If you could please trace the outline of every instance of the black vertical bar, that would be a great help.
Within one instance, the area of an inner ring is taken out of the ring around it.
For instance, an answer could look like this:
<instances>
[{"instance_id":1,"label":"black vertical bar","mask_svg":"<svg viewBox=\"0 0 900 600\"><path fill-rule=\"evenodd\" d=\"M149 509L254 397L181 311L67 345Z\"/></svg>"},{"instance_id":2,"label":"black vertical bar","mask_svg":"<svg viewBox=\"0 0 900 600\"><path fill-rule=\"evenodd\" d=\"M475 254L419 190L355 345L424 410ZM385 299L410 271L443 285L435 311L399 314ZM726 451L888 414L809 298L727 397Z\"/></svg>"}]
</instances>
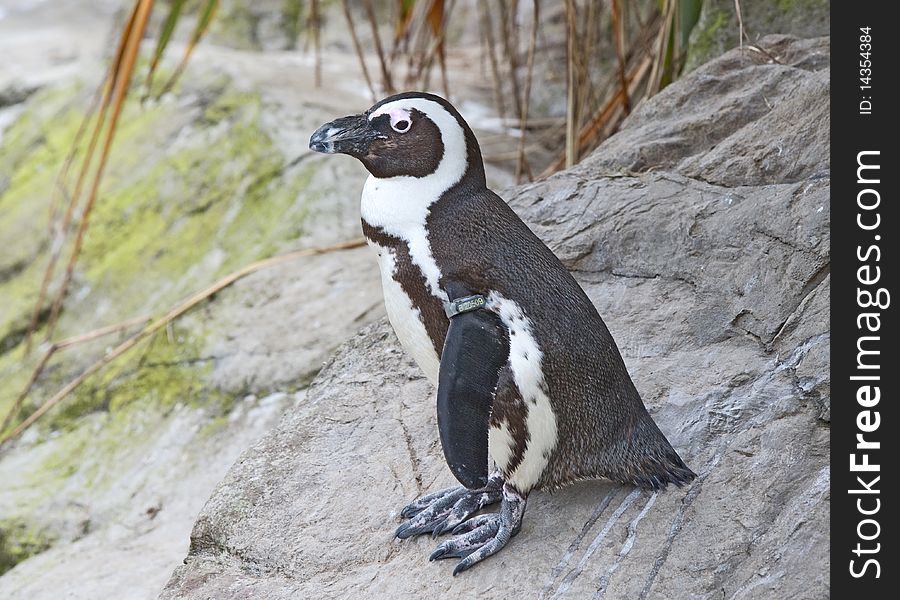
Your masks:
<instances>
[{"instance_id":1,"label":"black vertical bar","mask_svg":"<svg viewBox=\"0 0 900 600\"><path fill-rule=\"evenodd\" d=\"M895 298L898 264L895 247L900 228L896 180L900 175L895 138L900 134L896 116L900 107L896 81L900 30L891 15L892 2L850 2L838 0L831 3L831 78L832 100L831 143L832 207L832 402L831 407L832 480L831 563L832 598L896 598L900 591L900 566L897 549L900 539L896 528L898 474L896 468L900 427L897 418L899 364L891 347L900 342L897 336Z\"/></svg>"}]
</instances>

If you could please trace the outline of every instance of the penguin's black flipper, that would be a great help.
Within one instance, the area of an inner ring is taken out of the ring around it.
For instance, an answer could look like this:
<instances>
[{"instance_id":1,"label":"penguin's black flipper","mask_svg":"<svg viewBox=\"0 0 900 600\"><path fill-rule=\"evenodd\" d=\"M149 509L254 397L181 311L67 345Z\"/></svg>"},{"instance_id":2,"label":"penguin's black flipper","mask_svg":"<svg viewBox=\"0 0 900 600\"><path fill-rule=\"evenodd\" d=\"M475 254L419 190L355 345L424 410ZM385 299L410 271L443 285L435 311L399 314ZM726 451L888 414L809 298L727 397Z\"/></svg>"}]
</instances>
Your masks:
<instances>
[{"instance_id":1,"label":"penguin's black flipper","mask_svg":"<svg viewBox=\"0 0 900 600\"><path fill-rule=\"evenodd\" d=\"M437 398L437 412L439 431L445 458L455 477L468 489L484 488L488 479L488 423L500 370L506 364L509 354L509 333L497 315L482 308L452 316L441 357Z\"/></svg>"}]
</instances>

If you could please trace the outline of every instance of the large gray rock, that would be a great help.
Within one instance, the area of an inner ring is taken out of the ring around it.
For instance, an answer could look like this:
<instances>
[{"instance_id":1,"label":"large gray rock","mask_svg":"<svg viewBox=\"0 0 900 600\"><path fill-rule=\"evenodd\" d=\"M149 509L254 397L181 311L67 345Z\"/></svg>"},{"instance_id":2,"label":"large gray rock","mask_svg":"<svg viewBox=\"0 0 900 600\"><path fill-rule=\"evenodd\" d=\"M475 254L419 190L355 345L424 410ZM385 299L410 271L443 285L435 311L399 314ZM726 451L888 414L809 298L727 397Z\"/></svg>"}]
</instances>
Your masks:
<instances>
[{"instance_id":1,"label":"large gray rock","mask_svg":"<svg viewBox=\"0 0 900 600\"><path fill-rule=\"evenodd\" d=\"M829 209L827 120L815 116L828 112L827 41L778 38L759 42L793 59L770 65L734 51L701 69L639 108L623 130L580 167L517 191L510 203L571 268L607 321L650 412L699 478L689 488L652 494L601 481L578 484L554 494L533 493L521 533L498 555L455 579L447 562L428 563L432 539L393 540L399 506L417 495L453 483L437 442L433 390L400 348L385 321L370 325L345 344L277 427L243 455L210 498L195 525L189 554L164 591L162 598L432 597L819 598L828 596L829 440Z\"/></svg>"},{"instance_id":2,"label":"large gray rock","mask_svg":"<svg viewBox=\"0 0 900 600\"><path fill-rule=\"evenodd\" d=\"M586 162L601 171L633 172L654 169L672 170L700 180L726 186L757 185L795 182L828 171L821 152L828 146L830 117L828 102L820 101L828 92L829 37L799 40L785 36L769 36L764 47L770 56L749 50L730 52L664 89L654 101L640 104L626 121L622 130L603 144Z\"/></svg>"}]
</instances>

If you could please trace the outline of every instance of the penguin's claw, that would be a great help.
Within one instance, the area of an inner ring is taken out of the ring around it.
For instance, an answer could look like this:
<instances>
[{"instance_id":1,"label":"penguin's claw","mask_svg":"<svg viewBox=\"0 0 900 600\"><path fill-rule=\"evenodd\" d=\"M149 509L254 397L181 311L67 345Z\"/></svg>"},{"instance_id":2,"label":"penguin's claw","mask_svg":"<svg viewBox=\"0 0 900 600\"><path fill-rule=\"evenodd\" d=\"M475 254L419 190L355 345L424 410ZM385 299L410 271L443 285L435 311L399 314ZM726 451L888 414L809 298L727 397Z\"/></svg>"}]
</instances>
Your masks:
<instances>
[{"instance_id":1,"label":"penguin's claw","mask_svg":"<svg viewBox=\"0 0 900 600\"><path fill-rule=\"evenodd\" d=\"M424 508L420 510L410 521L399 526L395 532L396 537L402 539L433 531L436 526L440 525L451 511L456 502L469 492L466 488L460 487L455 489L445 490L443 494L436 497Z\"/></svg>"},{"instance_id":2,"label":"penguin's claw","mask_svg":"<svg viewBox=\"0 0 900 600\"><path fill-rule=\"evenodd\" d=\"M504 488L500 513L480 515L459 524L453 530L454 536L437 546L429 557L430 561L454 557L463 559L456 565L453 572L454 576L501 550L520 529L527 499L508 488Z\"/></svg>"},{"instance_id":3,"label":"penguin's claw","mask_svg":"<svg viewBox=\"0 0 900 600\"><path fill-rule=\"evenodd\" d=\"M455 576L459 573L466 570L486 558L494 554L504 547L508 541L501 539L498 531L498 535L477 549L463 557L461 561L456 566L453 571L452 575Z\"/></svg>"},{"instance_id":4,"label":"penguin's claw","mask_svg":"<svg viewBox=\"0 0 900 600\"><path fill-rule=\"evenodd\" d=\"M437 491L418 498L401 509L400 514L403 518L411 518L418 514L431 505L434 501L443 497L460 489L458 486Z\"/></svg>"},{"instance_id":5,"label":"penguin's claw","mask_svg":"<svg viewBox=\"0 0 900 600\"><path fill-rule=\"evenodd\" d=\"M455 536L462 534L467 533L496 518L496 515L492 514L486 514L482 515L479 515L467 520L460 524L452 530L451 534Z\"/></svg>"},{"instance_id":6,"label":"penguin's claw","mask_svg":"<svg viewBox=\"0 0 900 600\"><path fill-rule=\"evenodd\" d=\"M429 557L430 561L448 558L465 558L493 539L497 535L500 525L499 514L483 515L479 517L480 524L463 534L454 536L438 545Z\"/></svg>"},{"instance_id":7,"label":"penguin's claw","mask_svg":"<svg viewBox=\"0 0 900 600\"><path fill-rule=\"evenodd\" d=\"M498 472L488 480L487 486L477 490L470 490L464 487L449 488L423 496L404 507L400 512L401 516L412 519L397 528L395 535L402 539L425 533L431 532L433 538L452 530L464 522L472 515L486 506L500 501L502 497L502 476Z\"/></svg>"},{"instance_id":8,"label":"penguin's claw","mask_svg":"<svg viewBox=\"0 0 900 600\"><path fill-rule=\"evenodd\" d=\"M474 514L486 506L499 502L502 498L502 488L485 488L465 495L455 503L443 521L436 526L432 535L433 539L446 532L451 531L467 521Z\"/></svg>"}]
</instances>

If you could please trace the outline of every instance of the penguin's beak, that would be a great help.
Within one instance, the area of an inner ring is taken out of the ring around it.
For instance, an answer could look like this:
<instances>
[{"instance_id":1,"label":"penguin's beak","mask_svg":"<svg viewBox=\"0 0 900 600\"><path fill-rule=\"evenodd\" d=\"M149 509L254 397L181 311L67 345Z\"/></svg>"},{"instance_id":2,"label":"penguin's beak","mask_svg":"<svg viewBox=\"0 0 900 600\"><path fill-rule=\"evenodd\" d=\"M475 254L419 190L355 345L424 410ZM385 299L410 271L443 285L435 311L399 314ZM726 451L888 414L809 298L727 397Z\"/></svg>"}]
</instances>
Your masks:
<instances>
[{"instance_id":1,"label":"penguin's beak","mask_svg":"<svg viewBox=\"0 0 900 600\"><path fill-rule=\"evenodd\" d=\"M323 125L312 134L309 144L310 149L317 152L329 154L339 153L359 157L366 154L372 142L385 136L372 127L366 115L362 114L339 118Z\"/></svg>"}]
</instances>

